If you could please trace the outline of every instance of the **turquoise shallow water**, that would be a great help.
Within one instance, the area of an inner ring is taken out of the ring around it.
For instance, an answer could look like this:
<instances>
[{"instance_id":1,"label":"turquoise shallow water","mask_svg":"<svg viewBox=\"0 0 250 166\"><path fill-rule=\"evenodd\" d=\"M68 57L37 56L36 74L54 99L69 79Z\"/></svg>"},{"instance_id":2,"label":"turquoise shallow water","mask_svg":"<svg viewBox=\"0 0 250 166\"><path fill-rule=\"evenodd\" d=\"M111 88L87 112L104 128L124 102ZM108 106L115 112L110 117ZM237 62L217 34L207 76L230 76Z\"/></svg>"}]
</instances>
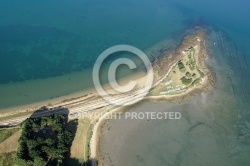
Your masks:
<instances>
[{"instance_id":1,"label":"turquoise shallow water","mask_svg":"<svg viewBox=\"0 0 250 166\"><path fill-rule=\"evenodd\" d=\"M29 80L47 79L49 82L51 77L67 75L75 71L80 71L87 68L91 73L91 69L96 59L102 51L111 46L118 44L129 44L144 50L161 41L167 39L174 39L178 41L178 37L186 28L190 28L197 23L205 23L209 25L222 30L234 43L238 50L243 54L246 64L249 65L250 58L249 35L249 27L248 1L230 1L230 3L222 1L188 1L166 1L162 0L156 1L151 0L145 1L138 0L134 1L116 1L100 2L87 0L83 1L78 0L73 2L65 1L50 1L34 2L30 0L25 2L2 0L0 4L0 70L1 75L0 80L0 86L5 89L7 83L28 81L26 85L30 85ZM5 91L1 93L0 107L7 107L31 103L69 94L70 91L67 84L55 93L46 96L47 88L41 90L43 97L35 96L32 94L19 95L17 91L12 93L11 97L16 99L14 103L4 101L4 95L8 95ZM92 87L91 83L84 82L80 84L74 88L73 92ZM37 100L31 100L27 96L31 96ZM250 72L247 65L247 73Z\"/></svg>"},{"instance_id":2,"label":"turquoise shallow water","mask_svg":"<svg viewBox=\"0 0 250 166\"><path fill-rule=\"evenodd\" d=\"M5 91L0 91L1 97L0 104L0 108L4 108L54 98L58 96L66 95L70 93L70 82L53 93L47 93L49 89L45 83L43 88L36 89L37 95L30 93L14 92L15 86L14 82L27 82L27 86L31 86L33 80L46 79L50 85L51 78L59 76L68 76L69 81L71 73L86 69L90 72L96 59L100 53L111 46L119 44L127 44L135 46L140 49L145 50L157 43L175 36L184 30L188 25L184 24L185 17L182 13L171 6L165 5L165 0L158 3L152 0L148 1L104 1L95 1L83 0L70 1L62 0L36 2L29 0L25 2L20 2L15 0L10 2L5 0L0 2L0 71L1 75L0 80L0 85ZM94 86L83 78L82 83L77 85L72 82L73 89L71 93ZM6 84L14 87L9 87L10 94L6 94ZM6 101L4 96L12 95ZM58 79L58 84L62 85L61 79ZM33 85L32 89L42 86ZM32 87L25 87L21 89L29 89ZM39 90L44 94L39 96ZM8 100L14 98L12 103Z\"/></svg>"},{"instance_id":3,"label":"turquoise shallow water","mask_svg":"<svg viewBox=\"0 0 250 166\"><path fill-rule=\"evenodd\" d=\"M45 1L39 2L27 1L24 3L17 2L1 1L1 13L0 32L1 37L0 41L1 45L1 71L9 71L5 74L2 74L1 83L7 83L11 81L23 81L29 79L45 78L51 76L56 76L74 71L92 67L95 60L102 51L111 46L118 44L129 44L144 49L170 36L172 32L180 31L184 28L182 24L183 16L178 11L170 10L150 1L141 3L140 1L134 2L119 2L111 1L107 2L89 1L76 1L72 2L66 1ZM175 15L175 18L171 18L170 15Z\"/></svg>"}]
</instances>

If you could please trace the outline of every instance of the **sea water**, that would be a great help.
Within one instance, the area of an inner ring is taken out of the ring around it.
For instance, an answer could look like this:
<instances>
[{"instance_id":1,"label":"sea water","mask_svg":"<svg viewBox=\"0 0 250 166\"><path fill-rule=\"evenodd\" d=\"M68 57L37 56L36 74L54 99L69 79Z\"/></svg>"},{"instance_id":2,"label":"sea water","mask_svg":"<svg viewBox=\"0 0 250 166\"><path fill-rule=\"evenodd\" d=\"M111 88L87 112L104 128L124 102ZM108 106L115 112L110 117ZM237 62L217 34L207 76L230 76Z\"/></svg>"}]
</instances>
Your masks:
<instances>
[{"instance_id":1,"label":"sea water","mask_svg":"<svg viewBox=\"0 0 250 166\"><path fill-rule=\"evenodd\" d=\"M144 51L151 47L157 43L183 31L187 27L182 22L186 19L180 11L171 9L173 7L164 5L164 0L156 4L153 0L147 1L111 1L83 0L69 1L63 0L47 1L29 1L21 2L16 0L12 1L7 1L3 0L0 3L0 75L0 109L47 100L92 88L93 84L91 75L93 66L98 56L106 49L112 46L120 44L126 44L134 46ZM120 78L132 73L127 67L123 67L125 71L121 72Z\"/></svg>"},{"instance_id":2,"label":"sea water","mask_svg":"<svg viewBox=\"0 0 250 166\"><path fill-rule=\"evenodd\" d=\"M102 128L101 133L100 144L98 148L100 162L105 165L139 165L143 166L160 165L215 165L224 166L249 165L250 144L249 99L246 86L242 85L243 81L238 77L239 73L232 71L229 60L227 61L225 57L229 58L230 54L224 51L218 46L214 46L214 42L219 42L217 36L223 34L219 33L211 32L210 37L210 54L218 56L217 58L211 57L207 62L208 66L215 76L216 80L215 87L208 93L199 91L195 95L183 100L178 100L174 103L162 100L158 101L146 101L126 110L134 113L147 112L158 112L162 113L179 112L181 115L181 119L143 119L127 118L125 112L121 118L107 121ZM224 45L231 45L226 41L222 41ZM231 51L236 51L227 47L225 47Z\"/></svg>"},{"instance_id":3,"label":"sea water","mask_svg":"<svg viewBox=\"0 0 250 166\"><path fill-rule=\"evenodd\" d=\"M199 92L194 96L176 103L160 101L143 102L127 110L133 112L170 112L174 111L182 113L182 118L178 120L162 119L158 120L138 119L126 119L124 114L121 119L107 121L103 127L101 133L100 146L98 147L99 155L102 164L107 165L141 165L145 166L158 165L205 165L246 166L250 164L250 160L248 156L250 155L250 119L249 106L250 92L249 85L250 81L249 66L250 59L249 48L249 23L250 17L249 2L244 0L240 1L188 1L179 0L175 1L165 1L165 4L174 5L186 18L186 24L191 24L197 21L210 26L208 36L209 41L208 46L210 57L206 62L215 77L215 86L209 93Z\"/></svg>"}]
</instances>

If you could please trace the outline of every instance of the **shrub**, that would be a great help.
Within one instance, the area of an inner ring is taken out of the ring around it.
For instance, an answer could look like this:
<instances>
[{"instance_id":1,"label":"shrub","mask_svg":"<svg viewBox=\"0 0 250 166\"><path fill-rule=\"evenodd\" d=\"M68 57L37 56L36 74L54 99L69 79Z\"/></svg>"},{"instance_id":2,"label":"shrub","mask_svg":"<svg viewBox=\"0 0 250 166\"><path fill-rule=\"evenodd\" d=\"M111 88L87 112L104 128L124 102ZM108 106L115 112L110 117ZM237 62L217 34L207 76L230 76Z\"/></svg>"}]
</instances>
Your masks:
<instances>
[{"instance_id":1,"label":"shrub","mask_svg":"<svg viewBox=\"0 0 250 166\"><path fill-rule=\"evenodd\" d=\"M182 77L181 80L184 85L188 85L192 82L192 78L190 78Z\"/></svg>"},{"instance_id":2,"label":"shrub","mask_svg":"<svg viewBox=\"0 0 250 166\"><path fill-rule=\"evenodd\" d=\"M181 72L183 73L187 70L186 69L184 65L180 60L178 63L178 67Z\"/></svg>"}]
</instances>

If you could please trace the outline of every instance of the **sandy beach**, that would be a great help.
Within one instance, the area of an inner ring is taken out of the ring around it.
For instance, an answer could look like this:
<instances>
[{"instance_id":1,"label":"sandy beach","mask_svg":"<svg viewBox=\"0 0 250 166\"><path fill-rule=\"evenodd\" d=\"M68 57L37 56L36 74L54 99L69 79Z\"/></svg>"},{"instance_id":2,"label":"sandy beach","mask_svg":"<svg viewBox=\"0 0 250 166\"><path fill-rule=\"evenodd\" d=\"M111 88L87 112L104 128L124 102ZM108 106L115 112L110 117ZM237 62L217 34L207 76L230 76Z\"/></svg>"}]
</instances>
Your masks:
<instances>
[{"instance_id":1,"label":"sandy beach","mask_svg":"<svg viewBox=\"0 0 250 166\"><path fill-rule=\"evenodd\" d=\"M69 110L90 104L91 103L95 100L100 101L100 103L104 102L104 101L99 95L94 88L90 88L92 89L81 91L67 95L59 97L52 99L25 105L3 109L1 111L0 120L3 121L7 120L13 117L20 116L28 116L32 114L33 112L42 107L45 106L49 109L52 109L58 107L65 107L69 109ZM127 77L126 77L118 81L121 84L125 84L129 81L132 80L136 80L138 87L143 86L145 79L145 74L143 73L137 73L131 76ZM104 85L104 89L108 91L111 93L113 92L111 87L108 85Z\"/></svg>"}]
</instances>

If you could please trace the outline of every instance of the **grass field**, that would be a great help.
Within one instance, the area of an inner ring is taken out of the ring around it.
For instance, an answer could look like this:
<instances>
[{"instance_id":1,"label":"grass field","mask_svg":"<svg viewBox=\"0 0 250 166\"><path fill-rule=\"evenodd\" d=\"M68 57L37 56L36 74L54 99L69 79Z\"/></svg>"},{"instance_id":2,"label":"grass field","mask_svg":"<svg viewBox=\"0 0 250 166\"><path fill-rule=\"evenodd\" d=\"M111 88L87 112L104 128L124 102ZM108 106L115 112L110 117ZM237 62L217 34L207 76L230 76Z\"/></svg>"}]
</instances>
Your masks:
<instances>
[{"instance_id":1,"label":"grass field","mask_svg":"<svg viewBox=\"0 0 250 166\"><path fill-rule=\"evenodd\" d=\"M197 85L201 82L201 78L204 77L204 73L201 72L197 66L196 57L198 57L199 51L198 46L194 47L191 47L187 50L183 51L184 56L171 70L171 71L167 77L163 80L161 84L156 87L151 91L149 95L155 96L162 95L172 95L179 94L186 91L187 89L191 88L195 85Z\"/></svg>"},{"instance_id":2,"label":"grass field","mask_svg":"<svg viewBox=\"0 0 250 166\"><path fill-rule=\"evenodd\" d=\"M89 149L88 145L91 134L89 128L91 120L89 118L85 118L83 119L79 119L78 121L78 125L76 131L75 136L70 149L70 159L66 163L80 165L84 164L84 162L88 160ZM0 166L13 166L17 147L18 145L18 140L21 134L21 130L18 126L18 128L5 129L1 129L0 132Z\"/></svg>"},{"instance_id":3,"label":"grass field","mask_svg":"<svg viewBox=\"0 0 250 166\"><path fill-rule=\"evenodd\" d=\"M83 118L85 119L80 119L78 120L78 124L74 140L73 139L72 145L70 149L70 158L72 158L76 159L81 163L82 163L88 159L88 143L87 145L88 137L88 128L90 123L90 119L88 118Z\"/></svg>"},{"instance_id":4,"label":"grass field","mask_svg":"<svg viewBox=\"0 0 250 166\"><path fill-rule=\"evenodd\" d=\"M21 129L19 128L12 128L10 129L1 129L0 132L0 143L1 143L15 133L19 130Z\"/></svg>"},{"instance_id":5,"label":"grass field","mask_svg":"<svg viewBox=\"0 0 250 166\"><path fill-rule=\"evenodd\" d=\"M15 151L17 147L17 140L19 139L20 135L20 129L18 126L17 128L3 129L0 130L0 166L12 166L14 165L14 161L16 152Z\"/></svg>"},{"instance_id":6,"label":"grass field","mask_svg":"<svg viewBox=\"0 0 250 166\"><path fill-rule=\"evenodd\" d=\"M10 153L6 153L0 154L0 165L3 166L13 166L14 165L15 153L16 152L12 152Z\"/></svg>"},{"instance_id":7,"label":"grass field","mask_svg":"<svg viewBox=\"0 0 250 166\"><path fill-rule=\"evenodd\" d=\"M21 131L20 129L12 135L1 143L0 144L0 154L3 153L15 152L17 149L18 145L18 141L21 135Z\"/></svg>"}]
</instances>

